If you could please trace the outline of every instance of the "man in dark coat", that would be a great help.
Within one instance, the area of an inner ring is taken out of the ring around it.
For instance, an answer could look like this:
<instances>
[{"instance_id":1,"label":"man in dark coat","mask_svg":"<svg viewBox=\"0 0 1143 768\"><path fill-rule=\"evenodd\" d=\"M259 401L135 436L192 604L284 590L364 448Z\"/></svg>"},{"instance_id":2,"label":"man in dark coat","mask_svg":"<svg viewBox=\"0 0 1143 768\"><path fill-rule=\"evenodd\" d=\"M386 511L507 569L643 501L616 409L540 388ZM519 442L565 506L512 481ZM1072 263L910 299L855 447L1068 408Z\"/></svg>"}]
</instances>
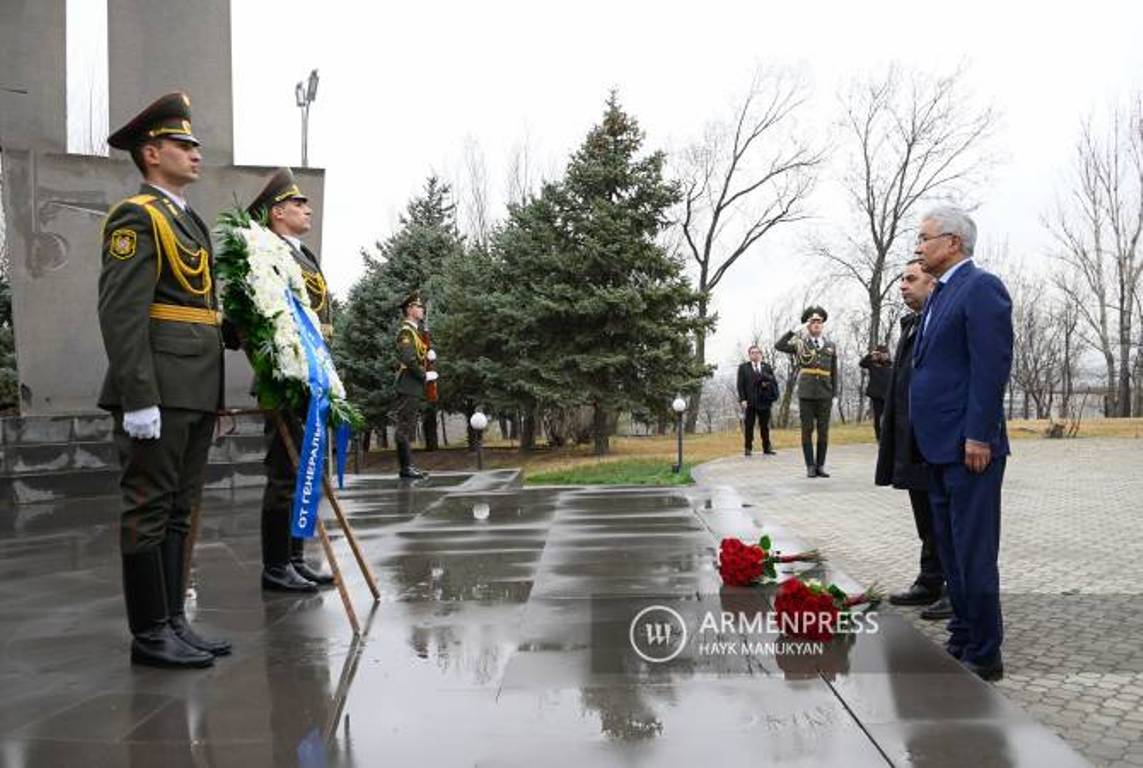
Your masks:
<instances>
[{"instance_id":1,"label":"man in dark coat","mask_svg":"<svg viewBox=\"0 0 1143 768\"><path fill-rule=\"evenodd\" d=\"M886 400L888 396L892 362L886 345L880 344L862 358L859 362L860 367L868 371L868 381L865 393L870 399L872 409L875 438L879 443L881 439L881 422Z\"/></svg>"},{"instance_id":2,"label":"man in dark coat","mask_svg":"<svg viewBox=\"0 0 1143 768\"><path fill-rule=\"evenodd\" d=\"M756 345L751 345L748 350L749 360L740 364L737 373L737 390L741 408L744 410L745 428L744 433L745 437L744 454L749 457L752 453L754 423L758 422L763 444L763 453L767 455L776 455L771 443L770 424L772 403L777 399L779 390L778 383L771 366L762 360L762 350Z\"/></svg>"},{"instance_id":3,"label":"man in dark coat","mask_svg":"<svg viewBox=\"0 0 1143 768\"><path fill-rule=\"evenodd\" d=\"M915 442L927 465L935 537L954 614L948 625L947 651L986 682L1002 678L1003 613L1000 598L999 554L1004 473L1011 450L1006 427L1004 396L1011 372L1014 338L1011 297L1000 278L976 266L972 259L978 230L968 213L947 205L928 212L919 225L914 255L924 258L923 269L937 278L918 325L910 386L910 421Z\"/></svg>"},{"instance_id":4,"label":"man in dark coat","mask_svg":"<svg viewBox=\"0 0 1143 768\"><path fill-rule=\"evenodd\" d=\"M914 446L909 419L909 388L912 372L912 358L919 312L931 290L934 279L921 269L920 259L915 259L906 264L900 278L899 286L903 300L911 312L901 319L901 335L889 374L876 471L875 484L908 490L918 536L921 541L920 572L912 586L908 590L889 596L893 605L930 605L922 613L923 618L935 620L949 618L952 612L947 596L943 595L944 579L934 537L932 514L928 493L928 474L922 458Z\"/></svg>"}]
</instances>

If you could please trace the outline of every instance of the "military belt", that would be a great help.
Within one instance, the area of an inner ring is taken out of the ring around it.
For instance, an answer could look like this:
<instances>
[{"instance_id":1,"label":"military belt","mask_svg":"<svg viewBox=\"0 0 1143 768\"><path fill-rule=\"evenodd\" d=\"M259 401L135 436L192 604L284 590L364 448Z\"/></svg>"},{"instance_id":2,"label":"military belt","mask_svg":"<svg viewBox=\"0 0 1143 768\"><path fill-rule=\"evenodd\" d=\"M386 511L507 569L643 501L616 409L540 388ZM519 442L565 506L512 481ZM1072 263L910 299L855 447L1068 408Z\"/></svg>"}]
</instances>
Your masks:
<instances>
[{"instance_id":1,"label":"military belt","mask_svg":"<svg viewBox=\"0 0 1143 768\"><path fill-rule=\"evenodd\" d=\"M215 310L159 303L153 303L150 307L149 314L151 318L160 320L216 326L221 325L221 313Z\"/></svg>"},{"instance_id":2,"label":"military belt","mask_svg":"<svg viewBox=\"0 0 1143 768\"><path fill-rule=\"evenodd\" d=\"M802 368L801 372L805 374L827 377L832 376L831 371L819 368Z\"/></svg>"}]
</instances>

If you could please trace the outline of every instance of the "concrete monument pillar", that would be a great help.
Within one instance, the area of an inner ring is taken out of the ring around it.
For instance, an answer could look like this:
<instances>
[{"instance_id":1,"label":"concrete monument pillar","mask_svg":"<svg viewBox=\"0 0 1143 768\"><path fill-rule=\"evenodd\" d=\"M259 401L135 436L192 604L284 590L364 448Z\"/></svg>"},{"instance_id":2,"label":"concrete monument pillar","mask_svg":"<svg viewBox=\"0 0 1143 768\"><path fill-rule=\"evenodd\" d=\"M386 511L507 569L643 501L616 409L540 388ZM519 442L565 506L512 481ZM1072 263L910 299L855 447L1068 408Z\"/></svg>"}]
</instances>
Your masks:
<instances>
[{"instance_id":1,"label":"concrete monument pillar","mask_svg":"<svg viewBox=\"0 0 1143 768\"><path fill-rule=\"evenodd\" d=\"M66 0L3 0L0 4L0 128L0 146L54 152L65 152L67 147L66 102Z\"/></svg>"},{"instance_id":2,"label":"concrete monument pillar","mask_svg":"<svg viewBox=\"0 0 1143 768\"><path fill-rule=\"evenodd\" d=\"M92 413L107 365L96 312L103 217L114 203L137 192L140 178L131 161L117 151L109 158L61 154L66 150L65 0L0 0L0 146L3 150L3 211L6 223L22 416ZM110 125L114 130L162 94L181 89L191 95L194 132L202 142L206 164L200 181L187 188L188 202L210 223L237 199L248 203L262 187L273 168L233 166L230 0L177 3L160 0L108 0ZM252 373L242 353L227 353L227 403L231 406L249 405ZM324 171L302 168L297 175L314 208L314 229L306 239L320 253Z\"/></svg>"},{"instance_id":3,"label":"concrete monument pillar","mask_svg":"<svg viewBox=\"0 0 1143 768\"><path fill-rule=\"evenodd\" d=\"M204 144L204 163L211 165L231 165L233 161L233 108L231 70L230 0L196 0L192 2L172 2L168 0L108 0L110 126L113 130L127 121L155 97L174 91L185 91L190 97L195 134Z\"/></svg>"}]
</instances>

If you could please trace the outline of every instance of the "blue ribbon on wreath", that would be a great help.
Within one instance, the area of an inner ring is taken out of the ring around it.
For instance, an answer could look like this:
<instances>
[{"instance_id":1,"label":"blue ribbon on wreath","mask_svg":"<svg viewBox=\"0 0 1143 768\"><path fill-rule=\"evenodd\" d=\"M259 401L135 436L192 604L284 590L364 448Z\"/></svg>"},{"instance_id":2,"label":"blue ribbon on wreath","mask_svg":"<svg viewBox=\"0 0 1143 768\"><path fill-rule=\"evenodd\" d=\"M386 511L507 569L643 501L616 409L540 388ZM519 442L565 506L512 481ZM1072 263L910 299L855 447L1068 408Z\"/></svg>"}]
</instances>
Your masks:
<instances>
[{"instance_id":1,"label":"blue ribbon on wreath","mask_svg":"<svg viewBox=\"0 0 1143 768\"><path fill-rule=\"evenodd\" d=\"M287 302L299 332L308 367L309 400L302 443L299 447L299 463L291 514L291 536L311 539L315 532L322 493L322 480L327 449L327 426L330 407L330 385L326 365L330 356L320 332L314 327L297 296L286 289ZM343 463L339 455L339 466ZM339 445L341 437L339 428Z\"/></svg>"}]
</instances>

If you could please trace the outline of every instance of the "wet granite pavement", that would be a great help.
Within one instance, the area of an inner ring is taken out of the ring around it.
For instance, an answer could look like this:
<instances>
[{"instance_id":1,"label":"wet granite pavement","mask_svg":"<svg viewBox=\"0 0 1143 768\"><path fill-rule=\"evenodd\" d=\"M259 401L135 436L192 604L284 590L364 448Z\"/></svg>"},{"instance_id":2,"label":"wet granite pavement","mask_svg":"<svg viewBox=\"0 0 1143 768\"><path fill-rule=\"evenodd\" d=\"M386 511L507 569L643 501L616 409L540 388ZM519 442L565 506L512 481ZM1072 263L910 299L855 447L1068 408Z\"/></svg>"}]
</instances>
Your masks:
<instances>
[{"instance_id":1,"label":"wet granite pavement","mask_svg":"<svg viewBox=\"0 0 1143 768\"><path fill-rule=\"evenodd\" d=\"M756 538L761 531L737 494L727 489L518 488L504 472L476 476L440 475L410 487L382 477L353 478L340 498L382 587L382 601L375 607L342 539L335 543L365 632L355 641L335 590L304 598L260 592L259 495L254 489L207 496L194 570L196 625L234 640L236 652L205 671L174 672L130 667L119 579L114 499L76 500L0 513L0 691L0 766L257 766L684 765L731 760L786 766L1080 766L1084 760L991 687L970 675L907 622L884 611L877 630L818 648L784 641L762 626L703 628L706 616L766 614L772 591L722 589L712 563L719 537ZM651 606L674 610L690 633L667 662L647 661L632 646L632 620ZM801 547L793 532L766 527L784 551ZM851 589L859 587L839 572L820 573Z\"/></svg>"}]
</instances>

